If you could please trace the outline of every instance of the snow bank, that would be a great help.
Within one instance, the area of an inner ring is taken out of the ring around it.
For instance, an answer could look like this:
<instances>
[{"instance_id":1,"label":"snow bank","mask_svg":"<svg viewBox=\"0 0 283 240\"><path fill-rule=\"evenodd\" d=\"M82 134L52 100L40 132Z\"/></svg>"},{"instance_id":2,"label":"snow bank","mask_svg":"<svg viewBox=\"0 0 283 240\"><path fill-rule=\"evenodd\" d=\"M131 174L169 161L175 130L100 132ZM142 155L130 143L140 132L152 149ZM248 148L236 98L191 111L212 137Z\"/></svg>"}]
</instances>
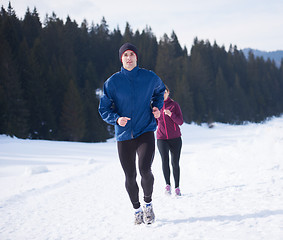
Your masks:
<instances>
[{"instance_id":1,"label":"snow bank","mask_svg":"<svg viewBox=\"0 0 283 240\"><path fill-rule=\"evenodd\" d=\"M46 167L48 166L35 166L31 167L27 167L25 170L25 174L26 176L30 176L35 174L39 174L49 172L48 168Z\"/></svg>"}]
</instances>

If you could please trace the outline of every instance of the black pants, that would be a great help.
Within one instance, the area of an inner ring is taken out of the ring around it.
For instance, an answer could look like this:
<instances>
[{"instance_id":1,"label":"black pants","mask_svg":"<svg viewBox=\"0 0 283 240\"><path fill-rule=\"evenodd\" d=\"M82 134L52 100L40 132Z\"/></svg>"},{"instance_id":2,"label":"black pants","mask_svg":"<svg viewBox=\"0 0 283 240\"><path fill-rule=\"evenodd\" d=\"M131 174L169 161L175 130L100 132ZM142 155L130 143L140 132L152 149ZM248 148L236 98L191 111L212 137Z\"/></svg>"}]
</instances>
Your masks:
<instances>
[{"instance_id":1,"label":"black pants","mask_svg":"<svg viewBox=\"0 0 283 240\"><path fill-rule=\"evenodd\" d=\"M138 156L138 166L141 177L141 185L143 189L144 195L144 201L148 203L151 202L153 189L154 177L151 170L152 163L154 158L155 148L155 138L153 132L147 132L135 139L117 142L118 152L121 164L125 174L125 185L131 201L135 209L140 208L139 195L139 189L138 185L136 181L137 172L136 167L136 153Z\"/></svg>"},{"instance_id":2,"label":"black pants","mask_svg":"<svg viewBox=\"0 0 283 240\"><path fill-rule=\"evenodd\" d=\"M181 137L177 138L164 140L162 139L158 139L157 142L158 149L160 153L162 161L162 165L163 173L165 180L166 184L171 185L170 182L170 175L169 156L169 150L171 153L171 162L173 170L173 175L175 183L175 188L179 187L180 175L180 168L179 164L180 156L182 145L182 141Z\"/></svg>"}]
</instances>

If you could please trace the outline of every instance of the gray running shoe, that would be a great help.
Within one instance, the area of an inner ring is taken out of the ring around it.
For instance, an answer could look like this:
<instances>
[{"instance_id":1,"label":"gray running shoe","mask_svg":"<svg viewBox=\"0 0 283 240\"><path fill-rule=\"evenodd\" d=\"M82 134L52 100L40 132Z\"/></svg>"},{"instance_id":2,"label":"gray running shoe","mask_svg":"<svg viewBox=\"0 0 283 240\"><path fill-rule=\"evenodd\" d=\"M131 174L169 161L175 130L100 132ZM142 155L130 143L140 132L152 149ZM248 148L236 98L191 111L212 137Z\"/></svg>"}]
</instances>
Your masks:
<instances>
[{"instance_id":1,"label":"gray running shoe","mask_svg":"<svg viewBox=\"0 0 283 240\"><path fill-rule=\"evenodd\" d=\"M155 215L153 211L153 208L151 203L146 203L148 204L145 204L143 208L144 208L144 223L147 224L152 224L155 220Z\"/></svg>"},{"instance_id":2,"label":"gray running shoe","mask_svg":"<svg viewBox=\"0 0 283 240\"><path fill-rule=\"evenodd\" d=\"M144 216L143 211L137 211L139 212L135 212L135 225L138 225L143 223L144 222L143 219L143 214Z\"/></svg>"}]
</instances>

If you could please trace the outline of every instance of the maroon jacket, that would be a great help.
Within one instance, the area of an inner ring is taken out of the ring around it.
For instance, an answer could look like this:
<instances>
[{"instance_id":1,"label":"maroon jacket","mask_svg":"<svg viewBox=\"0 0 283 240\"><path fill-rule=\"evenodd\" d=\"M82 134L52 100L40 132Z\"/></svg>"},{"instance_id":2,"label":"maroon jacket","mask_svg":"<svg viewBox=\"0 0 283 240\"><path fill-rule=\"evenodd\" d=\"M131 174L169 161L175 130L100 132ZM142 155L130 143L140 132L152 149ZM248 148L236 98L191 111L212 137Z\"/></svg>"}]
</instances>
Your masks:
<instances>
[{"instance_id":1,"label":"maroon jacket","mask_svg":"<svg viewBox=\"0 0 283 240\"><path fill-rule=\"evenodd\" d=\"M164 105L160 111L161 115L160 116L157 120L158 124L157 135L156 133L157 139L170 139L177 138L181 136L181 132L179 126L183 124L183 118L181 110L179 104L168 97L166 101L164 101ZM171 111L172 113L171 117L170 117L164 113L165 108Z\"/></svg>"}]
</instances>

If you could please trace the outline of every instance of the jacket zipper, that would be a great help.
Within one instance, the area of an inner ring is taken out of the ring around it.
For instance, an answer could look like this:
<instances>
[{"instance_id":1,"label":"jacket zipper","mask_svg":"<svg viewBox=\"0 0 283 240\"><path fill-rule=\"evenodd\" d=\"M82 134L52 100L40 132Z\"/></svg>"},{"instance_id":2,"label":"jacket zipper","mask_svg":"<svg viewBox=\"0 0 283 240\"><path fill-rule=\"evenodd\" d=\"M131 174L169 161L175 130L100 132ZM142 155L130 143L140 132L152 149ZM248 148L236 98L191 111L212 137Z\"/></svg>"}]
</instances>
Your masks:
<instances>
[{"instance_id":1,"label":"jacket zipper","mask_svg":"<svg viewBox=\"0 0 283 240\"><path fill-rule=\"evenodd\" d=\"M131 95L131 114L130 118L131 118L130 122L131 126L131 139L134 139L133 126L133 112L134 106L133 108L134 102L134 98L135 92L134 83L133 79L128 77L129 76L126 76L127 78L130 82L131 90L132 88Z\"/></svg>"},{"instance_id":2,"label":"jacket zipper","mask_svg":"<svg viewBox=\"0 0 283 240\"><path fill-rule=\"evenodd\" d=\"M166 123L164 111L163 112L163 116L165 129L167 139L169 139L168 136L167 126Z\"/></svg>"}]
</instances>

